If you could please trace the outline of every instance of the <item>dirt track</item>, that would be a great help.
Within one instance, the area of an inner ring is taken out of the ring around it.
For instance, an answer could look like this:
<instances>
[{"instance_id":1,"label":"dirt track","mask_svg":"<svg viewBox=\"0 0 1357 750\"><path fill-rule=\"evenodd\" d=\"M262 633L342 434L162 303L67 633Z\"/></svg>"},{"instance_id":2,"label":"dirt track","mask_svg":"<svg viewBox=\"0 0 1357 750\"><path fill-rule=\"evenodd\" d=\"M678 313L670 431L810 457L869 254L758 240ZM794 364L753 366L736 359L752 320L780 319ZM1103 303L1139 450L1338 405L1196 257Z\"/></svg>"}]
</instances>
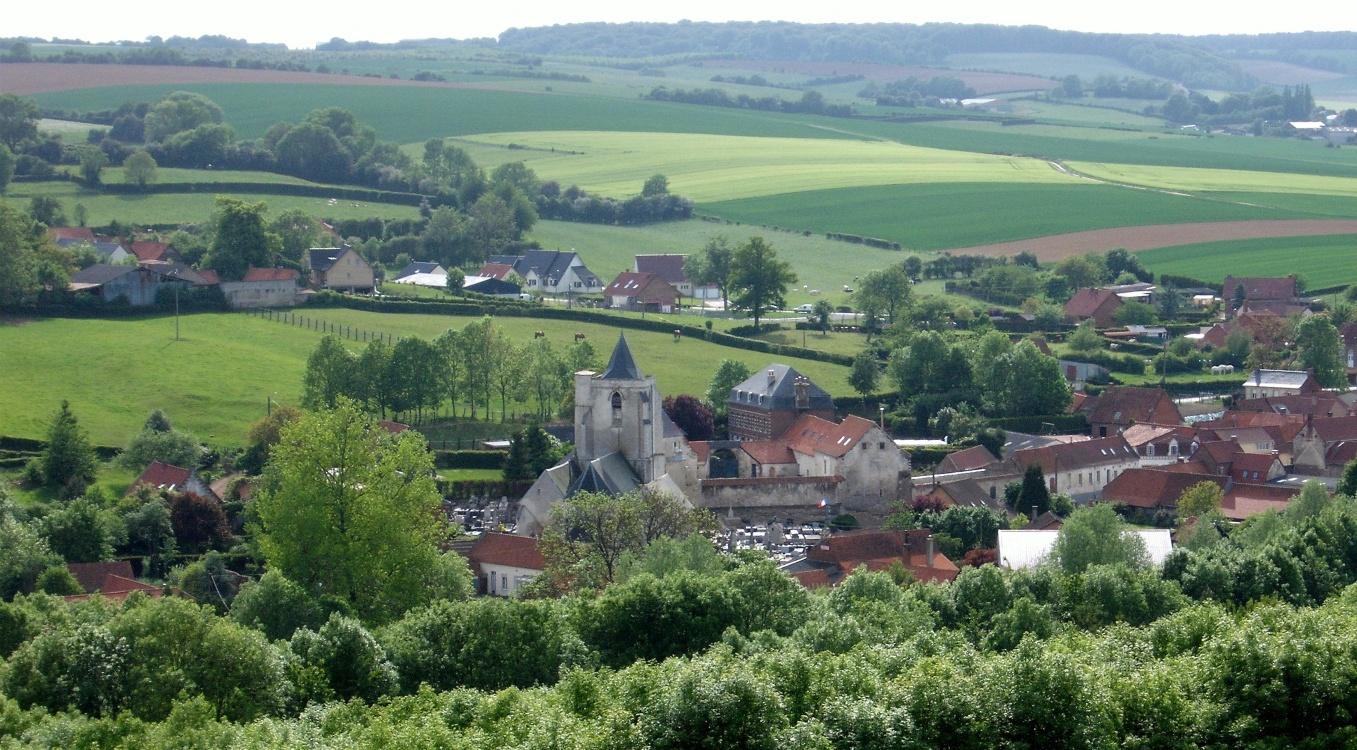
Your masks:
<instances>
[{"instance_id":1,"label":"dirt track","mask_svg":"<svg viewBox=\"0 0 1357 750\"><path fill-rule=\"evenodd\" d=\"M948 253L1001 256L1011 256L1024 251L1031 252L1041 261L1058 260L1071 256L1120 248L1137 251L1205 242L1320 235L1357 234L1357 220L1253 220L1245 221L1148 225L1076 232L994 244L948 249Z\"/></svg>"},{"instance_id":2,"label":"dirt track","mask_svg":"<svg viewBox=\"0 0 1357 750\"><path fill-rule=\"evenodd\" d=\"M182 66L118 65L111 64L12 63L0 65L0 93L27 95L47 92L121 85L219 83L250 83L368 85L376 86L391 85L444 88L494 88L475 84L440 82L426 82L361 76L266 70Z\"/></svg>"}]
</instances>

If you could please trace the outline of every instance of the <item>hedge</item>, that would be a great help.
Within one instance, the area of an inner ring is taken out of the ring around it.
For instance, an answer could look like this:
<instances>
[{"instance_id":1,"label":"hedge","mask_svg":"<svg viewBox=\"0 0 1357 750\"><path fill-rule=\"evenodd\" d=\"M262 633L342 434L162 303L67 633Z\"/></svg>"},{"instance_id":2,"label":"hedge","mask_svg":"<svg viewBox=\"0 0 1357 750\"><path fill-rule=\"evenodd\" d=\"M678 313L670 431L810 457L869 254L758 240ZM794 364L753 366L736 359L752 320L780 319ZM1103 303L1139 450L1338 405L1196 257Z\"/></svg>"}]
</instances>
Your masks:
<instances>
[{"instance_id":1,"label":"hedge","mask_svg":"<svg viewBox=\"0 0 1357 750\"><path fill-rule=\"evenodd\" d=\"M383 313L514 316L558 320L570 320L616 327L670 334L678 329L686 337L751 351L851 366L853 357L790 345L777 344L715 331L708 331L703 327L673 320L640 319L575 308L557 308L519 303L493 301L477 304L469 302L452 302L436 300L386 300L335 294L318 294L306 305L318 307L340 307Z\"/></svg>"},{"instance_id":2,"label":"hedge","mask_svg":"<svg viewBox=\"0 0 1357 750\"><path fill-rule=\"evenodd\" d=\"M105 193L129 195L149 194L202 193L232 193L282 195L339 199L417 206L426 200L435 205L435 199L421 194L352 187L283 183L238 182L184 182L180 183L160 183L143 186L119 183L103 184L95 188Z\"/></svg>"},{"instance_id":3,"label":"hedge","mask_svg":"<svg viewBox=\"0 0 1357 750\"><path fill-rule=\"evenodd\" d=\"M507 454L502 451L492 450L433 450L436 467L447 469L490 469L503 470Z\"/></svg>"},{"instance_id":4,"label":"hedge","mask_svg":"<svg viewBox=\"0 0 1357 750\"><path fill-rule=\"evenodd\" d=\"M937 447L922 447L909 450L911 468L912 472L921 467L934 467L948 455L963 449L963 446L948 445Z\"/></svg>"},{"instance_id":5,"label":"hedge","mask_svg":"<svg viewBox=\"0 0 1357 750\"><path fill-rule=\"evenodd\" d=\"M1072 352L1061 358L1068 361L1089 363L1102 366L1113 372L1119 372L1129 374L1144 374L1146 367L1144 357L1136 354L1118 354L1102 350L1091 352Z\"/></svg>"},{"instance_id":6,"label":"hedge","mask_svg":"<svg viewBox=\"0 0 1357 750\"><path fill-rule=\"evenodd\" d=\"M1041 434L1047 425L1053 425L1056 433L1070 434L1088 432L1089 426L1084 413L1074 414L1042 415L999 418L995 418L988 420L989 425L1007 431L1012 431L1035 434Z\"/></svg>"},{"instance_id":7,"label":"hedge","mask_svg":"<svg viewBox=\"0 0 1357 750\"><path fill-rule=\"evenodd\" d=\"M0 435L0 449L17 452L32 452L39 453L45 450L47 445L46 441L34 439ZM93 450L101 460L110 460L121 452L121 448L109 446L93 446Z\"/></svg>"}]
</instances>

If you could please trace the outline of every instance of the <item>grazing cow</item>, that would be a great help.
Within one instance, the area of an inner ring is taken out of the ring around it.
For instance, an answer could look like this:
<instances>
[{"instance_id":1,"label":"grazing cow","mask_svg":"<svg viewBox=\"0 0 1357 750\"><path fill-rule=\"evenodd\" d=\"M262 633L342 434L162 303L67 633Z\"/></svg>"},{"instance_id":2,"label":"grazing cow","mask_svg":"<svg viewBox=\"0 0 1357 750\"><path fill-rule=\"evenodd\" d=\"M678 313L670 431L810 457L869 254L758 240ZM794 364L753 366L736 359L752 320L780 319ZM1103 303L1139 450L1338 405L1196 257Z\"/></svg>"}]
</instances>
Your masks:
<instances>
[{"instance_id":1,"label":"grazing cow","mask_svg":"<svg viewBox=\"0 0 1357 750\"><path fill-rule=\"evenodd\" d=\"M534 338L536 339L545 338L545 333L541 330L537 330L534 334Z\"/></svg>"},{"instance_id":2,"label":"grazing cow","mask_svg":"<svg viewBox=\"0 0 1357 750\"><path fill-rule=\"evenodd\" d=\"M576 332L574 335L574 342L578 343L586 339L586 335L581 332Z\"/></svg>"}]
</instances>

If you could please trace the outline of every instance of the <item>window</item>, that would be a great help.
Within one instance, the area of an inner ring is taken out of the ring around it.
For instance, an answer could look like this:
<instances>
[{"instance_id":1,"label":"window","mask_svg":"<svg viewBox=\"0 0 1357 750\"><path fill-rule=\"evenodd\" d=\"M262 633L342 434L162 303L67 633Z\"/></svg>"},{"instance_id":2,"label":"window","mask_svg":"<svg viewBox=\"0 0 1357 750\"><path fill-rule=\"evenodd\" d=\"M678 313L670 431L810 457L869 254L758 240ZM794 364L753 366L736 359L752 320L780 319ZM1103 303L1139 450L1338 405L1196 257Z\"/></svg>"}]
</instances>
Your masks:
<instances>
[{"instance_id":1,"label":"window","mask_svg":"<svg viewBox=\"0 0 1357 750\"><path fill-rule=\"evenodd\" d=\"M610 398L612 417L612 421L614 425L620 425L622 417L622 398L619 392L613 392Z\"/></svg>"},{"instance_id":2,"label":"window","mask_svg":"<svg viewBox=\"0 0 1357 750\"><path fill-rule=\"evenodd\" d=\"M1155 447L1153 443L1148 443L1146 449L1146 457L1155 457Z\"/></svg>"},{"instance_id":3,"label":"window","mask_svg":"<svg viewBox=\"0 0 1357 750\"><path fill-rule=\"evenodd\" d=\"M500 590L507 593L508 591L507 575L501 574L501 581Z\"/></svg>"},{"instance_id":4,"label":"window","mask_svg":"<svg viewBox=\"0 0 1357 750\"><path fill-rule=\"evenodd\" d=\"M878 448L881 450L885 450L885 445L884 441L878 443Z\"/></svg>"}]
</instances>

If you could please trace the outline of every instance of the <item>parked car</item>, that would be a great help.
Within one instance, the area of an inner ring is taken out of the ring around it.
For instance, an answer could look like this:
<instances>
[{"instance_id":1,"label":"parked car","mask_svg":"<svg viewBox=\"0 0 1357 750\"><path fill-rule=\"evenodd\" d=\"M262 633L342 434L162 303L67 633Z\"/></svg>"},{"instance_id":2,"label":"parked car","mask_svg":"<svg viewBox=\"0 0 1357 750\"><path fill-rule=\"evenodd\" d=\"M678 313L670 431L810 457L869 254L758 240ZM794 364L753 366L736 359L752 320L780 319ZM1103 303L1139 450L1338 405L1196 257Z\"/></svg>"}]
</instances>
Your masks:
<instances>
[{"instance_id":1,"label":"parked car","mask_svg":"<svg viewBox=\"0 0 1357 750\"><path fill-rule=\"evenodd\" d=\"M807 303L796 306L793 311L797 313L808 314L813 313L814 307L812 304Z\"/></svg>"}]
</instances>

